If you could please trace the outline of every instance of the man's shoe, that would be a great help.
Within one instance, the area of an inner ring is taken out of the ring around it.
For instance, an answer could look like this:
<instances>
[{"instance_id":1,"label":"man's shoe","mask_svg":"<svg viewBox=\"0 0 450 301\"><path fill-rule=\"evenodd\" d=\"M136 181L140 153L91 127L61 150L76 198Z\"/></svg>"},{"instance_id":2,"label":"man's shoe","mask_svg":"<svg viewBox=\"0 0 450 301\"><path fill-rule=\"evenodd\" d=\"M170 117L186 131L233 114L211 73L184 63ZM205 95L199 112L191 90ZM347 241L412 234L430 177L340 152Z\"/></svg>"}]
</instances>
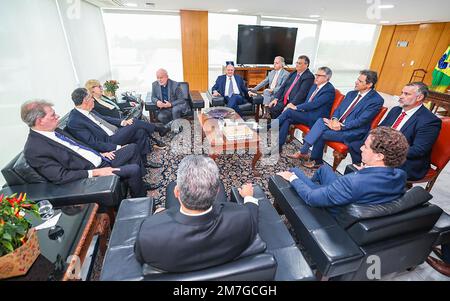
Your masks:
<instances>
[{"instance_id":1,"label":"man's shoe","mask_svg":"<svg viewBox=\"0 0 450 301\"><path fill-rule=\"evenodd\" d=\"M160 188L162 185L162 183L144 183L144 188L147 190L154 190Z\"/></svg>"},{"instance_id":2,"label":"man's shoe","mask_svg":"<svg viewBox=\"0 0 450 301\"><path fill-rule=\"evenodd\" d=\"M288 154L287 157L294 159L299 159L303 161L305 160L309 160L310 158L310 154L311 153L303 154L301 152L297 152L293 154Z\"/></svg>"},{"instance_id":3,"label":"man's shoe","mask_svg":"<svg viewBox=\"0 0 450 301\"><path fill-rule=\"evenodd\" d=\"M426 260L427 263L434 269L440 273L448 277L450 277L450 264L448 264L438 259L436 259L433 257L429 256Z\"/></svg>"},{"instance_id":4,"label":"man's shoe","mask_svg":"<svg viewBox=\"0 0 450 301\"><path fill-rule=\"evenodd\" d=\"M304 161L302 165L307 168L312 169L318 169L321 165L322 167L323 163L318 164L315 160L311 160L309 161Z\"/></svg>"},{"instance_id":5,"label":"man's shoe","mask_svg":"<svg viewBox=\"0 0 450 301\"><path fill-rule=\"evenodd\" d=\"M434 246L433 248L432 246L432 250L442 261L443 257L441 249L436 246Z\"/></svg>"},{"instance_id":6,"label":"man's shoe","mask_svg":"<svg viewBox=\"0 0 450 301\"><path fill-rule=\"evenodd\" d=\"M143 165L145 166L143 167L150 168L158 168L162 167L162 164L161 163L151 162L153 161L149 161Z\"/></svg>"},{"instance_id":7,"label":"man's shoe","mask_svg":"<svg viewBox=\"0 0 450 301\"><path fill-rule=\"evenodd\" d=\"M165 135L171 131L170 127L168 127L162 124L158 123L159 124L155 124L155 130L159 133L160 137L164 137Z\"/></svg>"},{"instance_id":8,"label":"man's shoe","mask_svg":"<svg viewBox=\"0 0 450 301\"><path fill-rule=\"evenodd\" d=\"M153 141L156 143L152 146L155 148L160 149L164 149L168 146L162 141L157 139L153 139Z\"/></svg>"}]
</instances>

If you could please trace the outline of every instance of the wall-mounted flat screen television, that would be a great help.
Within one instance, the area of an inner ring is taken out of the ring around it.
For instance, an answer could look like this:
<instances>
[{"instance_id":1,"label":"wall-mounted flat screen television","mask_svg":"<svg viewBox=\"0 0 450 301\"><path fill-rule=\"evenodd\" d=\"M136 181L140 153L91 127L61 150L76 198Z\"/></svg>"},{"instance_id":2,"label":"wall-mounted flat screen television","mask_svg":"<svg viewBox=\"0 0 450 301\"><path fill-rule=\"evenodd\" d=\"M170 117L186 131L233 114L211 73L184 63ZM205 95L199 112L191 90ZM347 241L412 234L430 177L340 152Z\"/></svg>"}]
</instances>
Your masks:
<instances>
[{"instance_id":1,"label":"wall-mounted flat screen television","mask_svg":"<svg viewBox=\"0 0 450 301\"><path fill-rule=\"evenodd\" d=\"M238 64L273 64L274 56L281 56L285 58L286 64L292 64L295 49L297 33L297 28L254 25L243 25L239 24L238 27L237 63Z\"/></svg>"}]
</instances>

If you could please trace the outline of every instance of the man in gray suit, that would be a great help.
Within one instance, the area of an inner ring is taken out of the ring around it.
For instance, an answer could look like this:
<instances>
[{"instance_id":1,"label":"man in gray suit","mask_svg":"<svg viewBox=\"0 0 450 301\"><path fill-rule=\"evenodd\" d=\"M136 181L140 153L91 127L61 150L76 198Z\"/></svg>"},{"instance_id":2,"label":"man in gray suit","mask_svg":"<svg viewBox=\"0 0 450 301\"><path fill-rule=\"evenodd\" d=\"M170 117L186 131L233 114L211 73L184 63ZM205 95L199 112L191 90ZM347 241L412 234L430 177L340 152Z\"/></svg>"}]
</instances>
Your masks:
<instances>
[{"instance_id":1,"label":"man in gray suit","mask_svg":"<svg viewBox=\"0 0 450 301\"><path fill-rule=\"evenodd\" d=\"M260 89L268 85L270 86L263 91L263 99L264 97L263 104L264 104L263 111L264 115L262 116L266 118L268 117L268 107L269 103L273 100L274 96L273 95L277 93L279 89L289 76L289 72L284 69L285 61L283 57L277 56L274 60L274 70L270 71L267 77L256 86L248 92L250 97L257 96L256 92Z\"/></svg>"},{"instance_id":2,"label":"man in gray suit","mask_svg":"<svg viewBox=\"0 0 450 301\"><path fill-rule=\"evenodd\" d=\"M157 81L152 83L152 102L155 102L158 108L157 113L157 118L161 123L167 124L171 121L181 118L182 114L187 113L190 109L183 96L181 88L179 85L179 83L168 78L168 74L166 70L161 68L162 69L158 69L156 73Z\"/></svg>"}]
</instances>

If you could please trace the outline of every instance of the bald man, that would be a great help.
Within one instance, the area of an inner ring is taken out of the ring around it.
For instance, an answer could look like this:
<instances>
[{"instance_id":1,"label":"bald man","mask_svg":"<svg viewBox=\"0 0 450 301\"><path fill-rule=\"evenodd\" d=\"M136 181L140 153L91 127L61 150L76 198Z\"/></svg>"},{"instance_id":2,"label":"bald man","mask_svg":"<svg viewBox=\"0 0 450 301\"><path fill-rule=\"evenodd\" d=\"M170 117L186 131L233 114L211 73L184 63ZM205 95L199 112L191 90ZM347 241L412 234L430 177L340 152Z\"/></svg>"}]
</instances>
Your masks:
<instances>
[{"instance_id":1,"label":"bald man","mask_svg":"<svg viewBox=\"0 0 450 301\"><path fill-rule=\"evenodd\" d=\"M152 102L156 103L158 109L156 112L157 119L162 123L167 124L171 121L181 118L182 114L188 113L190 109L189 105L183 97L182 91L178 82L169 79L167 71L161 68L157 70L156 74L157 80L152 83Z\"/></svg>"}]
</instances>

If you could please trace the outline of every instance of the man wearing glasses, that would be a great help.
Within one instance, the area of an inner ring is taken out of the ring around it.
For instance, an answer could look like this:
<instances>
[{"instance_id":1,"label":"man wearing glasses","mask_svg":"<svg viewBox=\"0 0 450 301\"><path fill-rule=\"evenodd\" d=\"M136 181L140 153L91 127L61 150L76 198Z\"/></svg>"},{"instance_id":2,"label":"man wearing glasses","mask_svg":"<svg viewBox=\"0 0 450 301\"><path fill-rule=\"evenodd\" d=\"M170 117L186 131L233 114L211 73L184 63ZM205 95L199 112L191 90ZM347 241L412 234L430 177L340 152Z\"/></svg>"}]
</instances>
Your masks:
<instances>
[{"instance_id":1,"label":"man wearing glasses","mask_svg":"<svg viewBox=\"0 0 450 301\"><path fill-rule=\"evenodd\" d=\"M296 63L296 71L292 72L284 83L275 95L273 100L269 104L271 118L277 118L281 114L288 103L292 103L294 105L298 105L305 102L308 92L313 84L314 82L314 76L309 69L310 60L306 55L300 55Z\"/></svg>"},{"instance_id":2,"label":"man wearing glasses","mask_svg":"<svg viewBox=\"0 0 450 301\"><path fill-rule=\"evenodd\" d=\"M327 67L321 67L316 71L314 84L310 89L305 102L298 105L297 106L292 103L288 103L283 112L277 119L279 122L279 141L280 153L282 147L285 143L288 135L290 125L300 123L312 127L315 121L320 118L324 118L329 116L335 95L335 87L328 81L331 79L332 73L331 69Z\"/></svg>"}]
</instances>

